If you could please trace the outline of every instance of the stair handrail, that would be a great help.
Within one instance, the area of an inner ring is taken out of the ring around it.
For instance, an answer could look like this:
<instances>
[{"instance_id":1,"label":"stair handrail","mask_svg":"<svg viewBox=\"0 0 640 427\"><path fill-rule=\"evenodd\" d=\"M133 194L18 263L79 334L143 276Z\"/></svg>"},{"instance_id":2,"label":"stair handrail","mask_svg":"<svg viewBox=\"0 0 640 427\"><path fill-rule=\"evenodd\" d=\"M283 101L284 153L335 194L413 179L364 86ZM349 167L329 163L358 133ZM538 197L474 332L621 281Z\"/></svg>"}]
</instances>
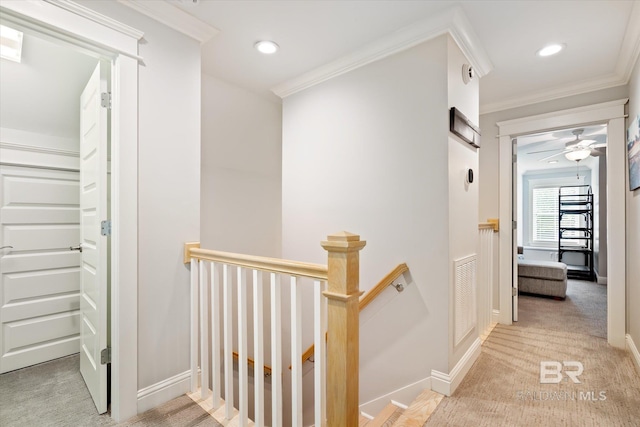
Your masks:
<instances>
[{"instance_id":1,"label":"stair handrail","mask_svg":"<svg viewBox=\"0 0 640 427\"><path fill-rule=\"evenodd\" d=\"M359 301L359 310L360 312L381 294L388 286L393 285L397 278L409 270L409 269L406 263L401 263L388 273L373 287L362 296ZM314 353L315 347L312 343L303 353L302 358L303 363L312 357ZM395 287L400 293L403 288Z\"/></svg>"},{"instance_id":2,"label":"stair handrail","mask_svg":"<svg viewBox=\"0 0 640 427\"><path fill-rule=\"evenodd\" d=\"M328 278L328 269L326 265L317 264L288 260L259 256L226 252L199 248L185 244L185 260L190 259L204 260L223 263L247 268L280 273L326 281Z\"/></svg>"}]
</instances>

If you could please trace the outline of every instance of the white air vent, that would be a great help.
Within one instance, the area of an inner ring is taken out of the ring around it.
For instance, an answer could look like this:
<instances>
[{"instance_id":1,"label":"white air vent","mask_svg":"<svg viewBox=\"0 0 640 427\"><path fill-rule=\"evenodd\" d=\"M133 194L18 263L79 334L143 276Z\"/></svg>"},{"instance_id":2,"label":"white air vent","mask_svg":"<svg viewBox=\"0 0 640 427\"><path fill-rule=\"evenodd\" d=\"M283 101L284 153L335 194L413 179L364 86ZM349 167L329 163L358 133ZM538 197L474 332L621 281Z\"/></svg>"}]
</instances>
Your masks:
<instances>
[{"instance_id":1,"label":"white air vent","mask_svg":"<svg viewBox=\"0 0 640 427\"><path fill-rule=\"evenodd\" d=\"M454 347L458 345L462 340L476 325L476 254L454 261L455 276L454 281Z\"/></svg>"}]
</instances>

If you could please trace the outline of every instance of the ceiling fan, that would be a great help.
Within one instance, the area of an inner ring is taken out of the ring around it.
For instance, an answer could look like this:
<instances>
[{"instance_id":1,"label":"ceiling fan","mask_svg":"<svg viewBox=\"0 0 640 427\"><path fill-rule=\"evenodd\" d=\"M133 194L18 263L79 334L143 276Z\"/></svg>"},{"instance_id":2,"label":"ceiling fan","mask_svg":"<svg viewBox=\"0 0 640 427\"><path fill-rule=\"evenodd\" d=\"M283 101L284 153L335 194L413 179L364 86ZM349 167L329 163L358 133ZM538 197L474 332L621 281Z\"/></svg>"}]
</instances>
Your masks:
<instances>
[{"instance_id":1,"label":"ceiling fan","mask_svg":"<svg viewBox=\"0 0 640 427\"><path fill-rule=\"evenodd\" d=\"M580 137L584 131L584 129L575 129L572 132L576 139L572 139L565 143L565 149L560 149L558 148L554 149L537 151L526 153L529 154L535 154L539 153L557 151L557 152L541 159L538 161L544 161L563 154L569 160L578 162L590 156L598 157L605 154L606 142L598 144L596 140L586 139L581 139Z\"/></svg>"}]
</instances>

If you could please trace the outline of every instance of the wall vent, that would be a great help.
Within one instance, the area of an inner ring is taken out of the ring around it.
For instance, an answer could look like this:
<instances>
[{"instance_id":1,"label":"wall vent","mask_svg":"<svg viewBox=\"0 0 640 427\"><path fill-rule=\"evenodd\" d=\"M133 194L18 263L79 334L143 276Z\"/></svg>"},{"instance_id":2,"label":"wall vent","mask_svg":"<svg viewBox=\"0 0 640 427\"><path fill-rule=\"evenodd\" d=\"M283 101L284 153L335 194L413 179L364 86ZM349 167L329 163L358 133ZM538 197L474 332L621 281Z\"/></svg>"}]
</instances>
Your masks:
<instances>
[{"instance_id":1,"label":"wall vent","mask_svg":"<svg viewBox=\"0 0 640 427\"><path fill-rule=\"evenodd\" d=\"M458 345L465 337L476 325L476 254L454 261L454 347Z\"/></svg>"}]
</instances>

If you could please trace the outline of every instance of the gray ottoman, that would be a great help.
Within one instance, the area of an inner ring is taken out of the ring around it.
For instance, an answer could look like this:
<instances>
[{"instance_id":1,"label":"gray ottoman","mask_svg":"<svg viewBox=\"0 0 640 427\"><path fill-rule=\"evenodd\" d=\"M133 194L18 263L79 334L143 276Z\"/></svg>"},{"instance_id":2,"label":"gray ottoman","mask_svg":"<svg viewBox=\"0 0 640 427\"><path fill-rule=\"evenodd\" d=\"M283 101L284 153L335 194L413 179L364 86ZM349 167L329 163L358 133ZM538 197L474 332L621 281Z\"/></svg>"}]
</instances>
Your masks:
<instances>
[{"instance_id":1,"label":"gray ottoman","mask_svg":"<svg viewBox=\"0 0 640 427\"><path fill-rule=\"evenodd\" d=\"M518 262L518 287L521 292L550 296L564 299L566 297L567 279L567 268L566 264L560 262L546 261L536 261L520 259Z\"/></svg>"}]
</instances>

